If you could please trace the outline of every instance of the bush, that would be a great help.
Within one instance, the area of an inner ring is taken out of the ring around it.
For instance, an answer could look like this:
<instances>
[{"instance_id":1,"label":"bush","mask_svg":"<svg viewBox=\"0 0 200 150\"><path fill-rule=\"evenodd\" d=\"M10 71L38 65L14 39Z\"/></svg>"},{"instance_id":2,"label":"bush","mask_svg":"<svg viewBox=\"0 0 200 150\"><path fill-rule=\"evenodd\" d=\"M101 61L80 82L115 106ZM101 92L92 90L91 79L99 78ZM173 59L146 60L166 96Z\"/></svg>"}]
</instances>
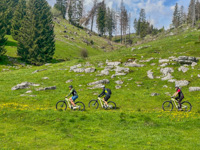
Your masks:
<instances>
[{"instance_id":1,"label":"bush","mask_svg":"<svg viewBox=\"0 0 200 150\"><path fill-rule=\"evenodd\" d=\"M87 49L81 49L81 57L85 58L88 57L88 53Z\"/></svg>"}]
</instances>

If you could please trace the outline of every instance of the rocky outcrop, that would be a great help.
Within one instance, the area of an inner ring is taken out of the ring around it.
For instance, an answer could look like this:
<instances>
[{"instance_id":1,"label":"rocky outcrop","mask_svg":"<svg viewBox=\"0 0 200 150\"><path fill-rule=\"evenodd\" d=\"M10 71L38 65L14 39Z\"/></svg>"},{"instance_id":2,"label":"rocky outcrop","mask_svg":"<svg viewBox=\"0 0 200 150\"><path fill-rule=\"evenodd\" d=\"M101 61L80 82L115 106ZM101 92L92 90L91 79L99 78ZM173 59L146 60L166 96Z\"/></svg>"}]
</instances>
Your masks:
<instances>
[{"instance_id":1,"label":"rocky outcrop","mask_svg":"<svg viewBox=\"0 0 200 150\"><path fill-rule=\"evenodd\" d=\"M56 86L52 86L50 87L40 88L36 89L36 91L40 91L51 90L55 90L56 88Z\"/></svg>"},{"instance_id":2,"label":"rocky outcrop","mask_svg":"<svg viewBox=\"0 0 200 150\"><path fill-rule=\"evenodd\" d=\"M114 82L117 84L123 84L124 82L120 80Z\"/></svg>"},{"instance_id":3,"label":"rocky outcrop","mask_svg":"<svg viewBox=\"0 0 200 150\"><path fill-rule=\"evenodd\" d=\"M175 85L177 85L181 87L189 85L189 81L185 80L177 80L176 82L175 80Z\"/></svg>"},{"instance_id":4,"label":"rocky outcrop","mask_svg":"<svg viewBox=\"0 0 200 150\"><path fill-rule=\"evenodd\" d=\"M152 70L149 70L147 73L148 78L153 79L154 79L153 73Z\"/></svg>"},{"instance_id":5,"label":"rocky outcrop","mask_svg":"<svg viewBox=\"0 0 200 150\"><path fill-rule=\"evenodd\" d=\"M112 62L106 61L106 64L109 66L117 66L121 64L121 62Z\"/></svg>"},{"instance_id":6,"label":"rocky outcrop","mask_svg":"<svg viewBox=\"0 0 200 150\"><path fill-rule=\"evenodd\" d=\"M178 71L182 71L184 73L188 71L190 69L184 66L182 66L178 68Z\"/></svg>"},{"instance_id":7,"label":"rocky outcrop","mask_svg":"<svg viewBox=\"0 0 200 150\"><path fill-rule=\"evenodd\" d=\"M200 87L189 87L189 92L200 91Z\"/></svg>"},{"instance_id":8,"label":"rocky outcrop","mask_svg":"<svg viewBox=\"0 0 200 150\"><path fill-rule=\"evenodd\" d=\"M28 86L40 86L40 84L36 84L28 82L22 82L22 83L17 85L13 87L12 86L12 90L25 89L30 87Z\"/></svg>"},{"instance_id":9,"label":"rocky outcrop","mask_svg":"<svg viewBox=\"0 0 200 150\"><path fill-rule=\"evenodd\" d=\"M142 64L138 64L135 62L127 62L123 64L125 65L123 66L132 67L144 67L144 65Z\"/></svg>"},{"instance_id":10,"label":"rocky outcrop","mask_svg":"<svg viewBox=\"0 0 200 150\"><path fill-rule=\"evenodd\" d=\"M179 56L177 61L181 64L187 64L191 65L193 62L197 62L197 59L195 57L183 56Z\"/></svg>"},{"instance_id":11,"label":"rocky outcrop","mask_svg":"<svg viewBox=\"0 0 200 150\"><path fill-rule=\"evenodd\" d=\"M174 72L173 68L167 67L165 68L163 68L159 71L164 75L162 76L166 76L171 73Z\"/></svg>"},{"instance_id":12,"label":"rocky outcrop","mask_svg":"<svg viewBox=\"0 0 200 150\"><path fill-rule=\"evenodd\" d=\"M87 68L85 69L85 73L90 73L95 72L96 69L94 67L92 68Z\"/></svg>"},{"instance_id":13,"label":"rocky outcrop","mask_svg":"<svg viewBox=\"0 0 200 150\"><path fill-rule=\"evenodd\" d=\"M88 83L89 86L93 85L102 84L107 84L111 82L107 79L103 79L103 80L96 81L94 82Z\"/></svg>"}]
</instances>

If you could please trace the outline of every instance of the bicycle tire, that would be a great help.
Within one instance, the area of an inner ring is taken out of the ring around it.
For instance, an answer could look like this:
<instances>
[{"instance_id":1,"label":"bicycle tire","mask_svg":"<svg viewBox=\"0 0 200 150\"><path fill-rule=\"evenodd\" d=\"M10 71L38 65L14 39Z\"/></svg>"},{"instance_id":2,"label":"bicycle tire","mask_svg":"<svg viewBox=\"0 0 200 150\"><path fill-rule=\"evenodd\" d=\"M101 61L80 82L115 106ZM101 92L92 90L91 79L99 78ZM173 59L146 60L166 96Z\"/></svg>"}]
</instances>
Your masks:
<instances>
[{"instance_id":1,"label":"bicycle tire","mask_svg":"<svg viewBox=\"0 0 200 150\"><path fill-rule=\"evenodd\" d=\"M98 100L92 100L88 103L88 107L91 109L97 109L99 106Z\"/></svg>"},{"instance_id":2,"label":"bicycle tire","mask_svg":"<svg viewBox=\"0 0 200 150\"><path fill-rule=\"evenodd\" d=\"M79 102L74 103L77 105L75 106L79 108L75 109L74 110L84 111L85 110L85 106L83 102L77 101Z\"/></svg>"},{"instance_id":3,"label":"bicycle tire","mask_svg":"<svg viewBox=\"0 0 200 150\"><path fill-rule=\"evenodd\" d=\"M190 112L192 108L192 105L187 101L185 101L181 103L182 107L182 110L186 112ZM188 108L189 108L189 109L188 110Z\"/></svg>"},{"instance_id":4,"label":"bicycle tire","mask_svg":"<svg viewBox=\"0 0 200 150\"><path fill-rule=\"evenodd\" d=\"M58 101L56 104L56 109L61 111L62 109L62 111L67 109L67 103L66 102L62 100L63 101Z\"/></svg>"},{"instance_id":5,"label":"bicycle tire","mask_svg":"<svg viewBox=\"0 0 200 150\"><path fill-rule=\"evenodd\" d=\"M105 109L116 109L116 103L112 101L109 101L108 103L108 107Z\"/></svg>"},{"instance_id":6,"label":"bicycle tire","mask_svg":"<svg viewBox=\"0 0 200 150\"><path fill-rule=\"evenodd\" d=\"M165 111L172 111L173 109L173 103L170 101L164 101L162 105L162 109Z\"/></svg>"}]
</instances>

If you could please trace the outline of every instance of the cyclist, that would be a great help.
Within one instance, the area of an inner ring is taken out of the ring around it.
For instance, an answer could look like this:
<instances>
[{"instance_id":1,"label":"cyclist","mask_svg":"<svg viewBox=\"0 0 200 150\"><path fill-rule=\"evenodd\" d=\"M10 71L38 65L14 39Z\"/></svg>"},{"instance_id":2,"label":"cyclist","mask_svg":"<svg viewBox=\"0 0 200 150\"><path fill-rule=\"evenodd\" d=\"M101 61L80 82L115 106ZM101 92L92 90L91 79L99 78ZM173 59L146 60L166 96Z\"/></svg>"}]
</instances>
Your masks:
<instances>
[{"instance_id":1,"label":"cyclist","mask_svg":"<svg viewBox=\"0 0 200 150\"><path fill-rule=\"evenodd\" d=\"M108 103L107 102L111 95L112 94L110 89L106 88L105 89L105 85L102 85L103 92L102 90L102 93L97 97L102 97L104 94L105 96L103 99L104 102L106 106L105 105L106 109L108 107Z\"/></svg>"},{"instance_id":2,"label":"cyclist","mask_svg":"<svg viewBox=\"0 0 200 150\"><path fill-rule=\"evenodd\" d=\"M179 107L179 108L177 109L182 110L181 106L181 102L184 97L183 93L179 87L178 85L175 85L176 92L173 94L173 98L174 96L177 101L178 99ZM175 97L176 95L177 97ZM177 95L178 95L179 96L177 96Z\"/></svg>"},{"instance_id":3,"label":"cyclist","mask_svg":"<svg viewBox=\"0 0 200 150\"><path fill-rule=\"evenodd\" d=\"M75 101L78 97L78 95L76 91L71 84L69 87L70 92L66 97L66 98L72 94L73 96L70 98L69 99L71 103L73 106L74 108L76 106L74 102L75 102Z\"/></svg>"}]
</instances>

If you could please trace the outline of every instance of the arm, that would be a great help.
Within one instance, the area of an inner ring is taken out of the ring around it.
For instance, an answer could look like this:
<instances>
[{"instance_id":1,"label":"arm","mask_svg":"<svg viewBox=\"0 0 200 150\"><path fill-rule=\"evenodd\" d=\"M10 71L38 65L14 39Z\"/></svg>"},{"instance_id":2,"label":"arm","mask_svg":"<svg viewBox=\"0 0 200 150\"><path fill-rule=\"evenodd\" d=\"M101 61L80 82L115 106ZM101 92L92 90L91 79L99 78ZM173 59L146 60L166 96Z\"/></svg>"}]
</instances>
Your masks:
<instances>
[{"instance_id":1,"label":"arm","mask_svg":"<svg viewBox=\"0 0 200 150\"><path fill-rule=\"evenodd\" d=\"M173 96L174 98L178 93L178 91L174 93Z\"/></svg>"},{"instance_id":2,"label":"arm","mask_svg":"<svg viewBox=\"0 0 200 150\"><path fill-rule=\"evenodd\" d=\"M70 91L70 92L66 97L70 96L71 95L73 90Z\"/></svg>"},{"instance_id":3,"label":"arm","mask_svg":"<svg viewBox=\"0 0 200 150\"><path fill-rule=\"evenodd\" d=\"M101 97L105 94L105 90L101 91L103 92L97 97Z\"/></svg>"}]
</instances>

